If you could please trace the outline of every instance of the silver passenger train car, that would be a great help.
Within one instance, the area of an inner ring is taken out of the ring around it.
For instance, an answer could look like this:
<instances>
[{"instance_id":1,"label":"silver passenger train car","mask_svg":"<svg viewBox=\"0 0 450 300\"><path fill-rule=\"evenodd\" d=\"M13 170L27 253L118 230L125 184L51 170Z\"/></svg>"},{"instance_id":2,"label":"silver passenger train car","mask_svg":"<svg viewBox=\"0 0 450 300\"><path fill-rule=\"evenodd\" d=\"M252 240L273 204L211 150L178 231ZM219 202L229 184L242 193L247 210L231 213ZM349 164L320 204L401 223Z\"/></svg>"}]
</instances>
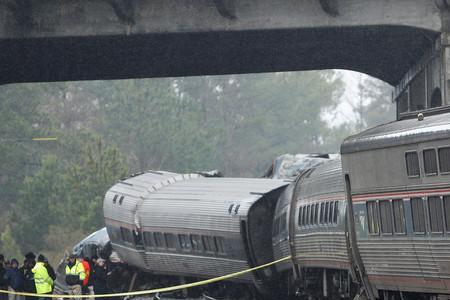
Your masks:
<instances>
[{"instance_id":1,"label":"silver passenger train car","mask_svg":"<svg viewBox=\"0 0 450 300\"><path fill-rule=\"evenodd\" d=\"M121 181L109 189L104 199L104 217L113 248L130 264L154 274L173 275L178 277L199 278L215 277L242 270L274 260L271 244L271 222L277 199L288 183L282 180L237 178L208 178L195 174L180 174L150 171ZM270 269L236 278L237 281L249 283L262 283L258 286L267 286L272 274Z\"/></svg>"},{"instance_id":2,"label":"silver passenger train car","mask_svg":"<svg viewBox=\"0 0 450 300\"><path fill-rule=\"evenodd\" d=\"M360 258L360 266L368 280L365 288L370 290L374 297L393 297L404 299L409 293L414 300L419 294L440 295L446 299L450 293L450 113L436 115L420 116L413 119L407 119L376 127L346 139L341 148L344 175L353 212L350 224L355 230L352 247Z\"/></svg>"},{"instance_id":3,"label":"silver passenger train car","mask_svg":"<svg viewBox=\"0 0 450 300\"><path fill-rule=\"evenodd\" d=\"M273 225L272 240L276 259L292 255L292 261L288 263L277 265L277 271L281 274L282 288L288 292L289 296L301 295L315 299L328 298L334 299L349 298L351 293L352 285L349 256L347 249L346 232L346 204L340 157L326 162L301 174L296 181L284 190L277 205Z\"/></svg>"}]
</instances>

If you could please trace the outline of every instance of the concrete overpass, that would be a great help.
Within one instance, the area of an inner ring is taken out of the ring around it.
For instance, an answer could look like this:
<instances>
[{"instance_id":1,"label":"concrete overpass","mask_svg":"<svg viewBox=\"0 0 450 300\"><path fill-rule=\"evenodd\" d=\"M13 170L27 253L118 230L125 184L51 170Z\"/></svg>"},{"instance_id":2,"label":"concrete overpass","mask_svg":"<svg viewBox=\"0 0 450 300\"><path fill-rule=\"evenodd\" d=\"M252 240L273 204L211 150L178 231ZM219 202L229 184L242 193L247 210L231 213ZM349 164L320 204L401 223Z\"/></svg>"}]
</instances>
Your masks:
<instances>
[{"instance_id":1,"label":"concrete overpass","mask_svg":"<svg viewBox=\"0 0 450 300\"><path fill-rule=\"evenodd\" d=\"M448 44L447 32L449 28L449 0L287 0L283 1L263 0L23 0L0 0L0 83L46 81L110 79L282 71L339 68L363 72L398 86L397 93L399 97L421 71L430 73L427 83L443 89L446 85L446 48Z\"/></svg>"}]
</instances>

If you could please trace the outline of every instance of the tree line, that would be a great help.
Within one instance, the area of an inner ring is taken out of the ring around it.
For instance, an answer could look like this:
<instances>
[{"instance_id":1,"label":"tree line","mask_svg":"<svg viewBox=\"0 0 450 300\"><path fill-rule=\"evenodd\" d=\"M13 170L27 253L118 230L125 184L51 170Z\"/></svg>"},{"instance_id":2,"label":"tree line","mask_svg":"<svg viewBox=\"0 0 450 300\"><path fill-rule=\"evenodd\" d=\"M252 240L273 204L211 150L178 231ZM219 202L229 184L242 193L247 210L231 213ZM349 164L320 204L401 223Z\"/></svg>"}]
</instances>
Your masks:
<instances>
[{"instance_id":1,"label":"tree line","mask_svg":"<svg viewBox=\"0 0 450 300\"><path fill-rule=\"evenodd\" d=\"M119 179L131 173L153 169L187 172L219 169L227 176L260 176L276 156L285 153L337 153L343 138L362 128L393 119L394 115L388 88L376 80L366 79L359 88L364 101L352 101L353 117L333 128L324 115L332 116L341 102L345 87L342 77L335 71L314 71L261 74L137 80L21 84L0 86L0 224L0 252L10 256L18 256L29 251L45 251L50 258L55 258L88 233L103 226L102 199L107 189ZM34 137L56 137L57 141L36 141Z\"/></svg>"}]
</instances>

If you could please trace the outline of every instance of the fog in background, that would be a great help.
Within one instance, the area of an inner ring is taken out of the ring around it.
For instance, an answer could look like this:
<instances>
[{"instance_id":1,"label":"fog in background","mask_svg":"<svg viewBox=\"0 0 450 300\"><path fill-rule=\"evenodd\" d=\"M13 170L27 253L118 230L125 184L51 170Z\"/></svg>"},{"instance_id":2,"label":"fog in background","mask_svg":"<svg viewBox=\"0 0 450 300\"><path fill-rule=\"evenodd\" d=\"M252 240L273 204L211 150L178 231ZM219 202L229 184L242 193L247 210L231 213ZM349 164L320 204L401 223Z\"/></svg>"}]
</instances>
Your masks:
<instances>
[{"instance_id":1,"label":"fog in background","mask_svg":"<svg viewBox=\"0 0 450 300\"><path fill-rule=\"evenodd\" d=\"M391 87L370 77L353 72L328 70L322 71L131 80L0 85L0 171L0 253L21 258L23 253L44 251L53 261L85 235L103 226L102 202L105 191L119 179L129 174L151 169L184 172L218 169L228 176L261 176L276 156L286 153L337 153L342 140L347 136L378 124L392 121L395 117L395 110L391 100ZM35 141L35 137L56 137L57 141Z\"/></svg>"}]
</instances>

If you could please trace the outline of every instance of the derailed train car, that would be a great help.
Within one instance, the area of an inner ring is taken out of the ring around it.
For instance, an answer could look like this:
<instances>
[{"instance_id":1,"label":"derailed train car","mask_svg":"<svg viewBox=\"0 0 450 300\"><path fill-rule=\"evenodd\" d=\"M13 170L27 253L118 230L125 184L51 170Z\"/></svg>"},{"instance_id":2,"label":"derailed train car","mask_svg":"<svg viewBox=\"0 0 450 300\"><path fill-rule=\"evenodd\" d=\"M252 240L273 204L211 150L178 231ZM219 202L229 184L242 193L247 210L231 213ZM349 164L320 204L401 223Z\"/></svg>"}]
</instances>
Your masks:
<instances>
[{"instance_id":1,"label":"derailed train car","mask_svg":"<svg viewBox=\"0 0 450 300\"><path fill-rule=\"evenodd\" d=\"M295 182L285 189L278 202L273 222L272 241L276 259L292 255L292 261L277 265L277 270L280 275L280 288L286 292L284 296L295 297L311 297L315 299L329 298L334 299L350 298L356 295L357 289L353 279L346 235L346 206L344 184L342 177L341 160L339 158L327 161L316 167L300 174Z\"/></svg>"},{"instance_id":2,"label":"derailed train car","mask_svg":"<svg viewBox=\"0 0 450 300\"><path fill-rule=\"evenodd\" d=\"M112 246L128 263L153 274L171 275L180 280L215 277L242 270L269 262L274 259L271 243L271 221L279 195L290 182L282 180L238 178L206 178L197 174L186 174L182 175L168 172L154 172L150 171L121 181L109 189L104 199L104 214L106 226L111 240ZM261 290L270 286L276 279L271 269L241 276L234 279L239 282L254 284Z\"/></svg>"}]
</instances>

